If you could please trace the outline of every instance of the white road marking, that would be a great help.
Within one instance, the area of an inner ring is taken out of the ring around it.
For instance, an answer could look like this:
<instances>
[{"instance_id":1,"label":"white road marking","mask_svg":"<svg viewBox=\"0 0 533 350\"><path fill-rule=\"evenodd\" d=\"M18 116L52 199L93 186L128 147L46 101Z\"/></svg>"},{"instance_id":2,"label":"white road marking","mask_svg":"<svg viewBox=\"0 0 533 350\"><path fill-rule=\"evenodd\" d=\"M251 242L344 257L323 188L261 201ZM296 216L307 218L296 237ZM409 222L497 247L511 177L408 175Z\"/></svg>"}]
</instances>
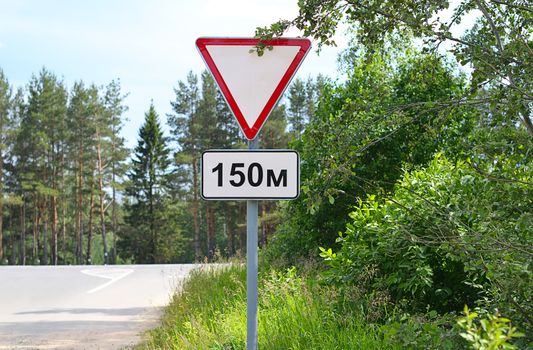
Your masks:
<instances>
[{"instance_id":1,"label":"white road marking","mask_svg":"<svg viewBox=\"0 0 533 350\"><path fill-rule=\"evenodd\" d=\"M87 291L87 294L91 294L101 290L116 282L130 274L135 271L132 269L108 268L101 269L85 269L80 271L80 272L90 276L104 278L109 280L109 281L97 287Z\"/></svg>"}]
</instances>

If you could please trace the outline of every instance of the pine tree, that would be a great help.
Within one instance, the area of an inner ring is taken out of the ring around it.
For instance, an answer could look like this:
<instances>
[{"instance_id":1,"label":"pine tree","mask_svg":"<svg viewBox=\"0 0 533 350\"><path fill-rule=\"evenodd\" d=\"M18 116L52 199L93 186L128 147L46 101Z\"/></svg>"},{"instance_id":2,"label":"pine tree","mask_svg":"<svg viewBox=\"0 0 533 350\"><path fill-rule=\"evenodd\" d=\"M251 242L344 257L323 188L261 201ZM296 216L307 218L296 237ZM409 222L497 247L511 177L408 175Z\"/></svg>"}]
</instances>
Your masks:
<instances>
[{"instance_id":1,"label":"pine tree","mask_svg":"<svg viewBox=\"0 0 533 350\"><path fill-rule=\"evenodd\" d=\"M178 145L178 151L174 156L175 162L177 166L183 168L184 173L188 173L187 182L184 186L191 185L190 196L190 208L193 221L194 235L194 243L195 261L199 262L202 257L201 243L200 239L199 180L199 157L201 150L199 147L199 134L200 128L197 113L200 96L197 77L192 71L188 74L186 82L179 81L178 88L174 89L176 96L175 100L171 104L174 113L168 116L168 124L171 128L172 138Z\"/></svg>"},{"instance_id":2,"label":"pine tree","mask_svg":"<svg viewBox=\"0 0 533 350\"><path fill-rule=\"evenodd\" d=\"M48 161L47 181L47 185L50 189L50 195L48 200L51 234L51 264L58 265L58 231L59 215L58 210L59 184L58 180L64 169L61 165L61 153L65 143L66 131L65 127L67 107L67 92L62 82L55 80L52 75L52 84L50 93L47 97L48 104L45 105L46 122L46 132L50 141L50 145L47 154ZM48 264L48 258L46 255L44 264Z\"/></svg>"},{"instance_id":3,"label":"pine tree","mask_svg":"<svg viewBox=\"0 0 533 350\"><path fill-rule=\"evenodd\" d=\"M217 246L217 225L219 213L223 213L226 219L235 212L232 203L212 203L200 202L200 183L199 179L201 151L212 148L237 148L243 144L238 127L212 77L208 72L204 71L201 76L201 89L198 85L198 78L193 73L189 73L187 82L179 82L176 92L176 99L172 104L174 114L170 115L168 122L172 131L173 139L177 144L179 150L174 157L177 165L188 175L181 177L187 179L186 183L181 184L183 188L189 189L189 195L184 198L189 201L194 228L194 248L196 261L201 261L205 251L208 261L213 260ZM234 251L234 236L234 227L235 220L229 220L233 222L230 228L226 222L225 229L231 246L229 250ZM205 235L201 234L204 229Z\"/></svg>"},{"instance_id":4,"label":"pine tree","mask_svg":"<svg viewBox=\"0 0 533 350\"><path fill-rule=\"evenodd\" d=\"M75 204L75 256L78 264L84 263L83 255L84 237L87 221L84 219L89 216L89 210L93 209L87 206L86 194L90 194L93 190L94 161L95 157L94 152L95 126L95 117L99 103L97 94L94 90L94 87L86 88L82 82L76 82L72 89L68 112L67 125L70 131L68 153L68 159L71 165L74 177L74 181L72 193L75 197L73 201Z\"/></svg>"},{"instance_id":5,"label":"pine tree","mask_svg":"<svg viewBox=\"0 0 533 350\"><path fill-rule=\"evenodd\" d=\"M124 146L125 140L119 134L123 124L121 116L128 109L123 103L127 95L123 95L121 91L120 81L113 81L107 85L103 98L104 114L104 126L107 126L108 138L107 148L108 148L106 164L101 164L103 168L108 168L108 182L112 190L111 199L111 229L113 236L112 240L113 244L112 249L112 262L116 264L117 251L116 246L119 223L118 215L119 207L117 201L117 191L123 189L122 182L124 176L126 172L126 165L125 161L129 154L129 150ZM103 211L103 184L101 184L99 189L100 193L100 215L102 221ZM106 237L105 226L102 222L102 234L104 245L106 245ZM106 255L108 247L104 246L104 257L107 263ZM102 174L102 179L106 174Z\"/></svg>"},{"instance_id":6,"label":"pine tree","mask_svg":"<svg viewBox=\"0 0 533 350\"><path fill-rule=\"evenodd\" d=\"M58 167L58 152L62 137L58 129L65 117L66 110L67 94L62 82L55 75L43 68L38 76L33 76L28 87L28 102L20 122L20 130L17 135L16 148L17 167L19 180L24 193L24 197L28 199L32 207L30 209L33 214L33 228L32 257L36 263L39 259L39 248L42 247L41 262L48 265L50 250L53 264L57 262L56 238L57 230L57 202L58 192L56 178ZM51 240L48 234L51 229Z\"/></svg>"},{"instance_id":7,"label":"pine tree","mask_svg":"<svg viewBox=\"0 0 533 350\"><path fill-rule=\"evenodd\" d=\"M288 118L286 108L284 104L279 104L273 109L268 118L268 122L263 127L260 134L260 147L266 149L274 149L287 148L289 138L286 131L287 127L287 120Z\"/></svg>"},{"instance_id":8,"label":"pine tree","mask_svg":"<svg viewBox=\"0 0 533 350\"><path fill-rule=\"evenodd\" d=\"M106 246L95 249L91 245L94 234L101 233L105 246L106 229L109 219L105 211L113 205L112 227L115 234L120 208L116 200L122 178L125 173L124 162L128 152L123 145L125 141L118 135L122 122L119 117L125 109L119 85L113 82L107 86L104 94L94 85L87 87L81 82L75 83L69 96L62 82L54 74L43 68L38 74L33 76L25 89L20 88L13 94L5 76L0 69L0 262L18 263L27 264L27 257L36 264L82 263L90 262L91 254L98 257L110 249ZM113 204L107 196L107 190L113 190ZM25 253L31 243L30 255Z\"/></svg>"},{"instance_id":9,"label":"pine tree","mask_svg":"<svg viewBox=\"0 0 533 350\"><path fill-rule=\"evenodd\" d=\"M218 128L217 113L217 90L215 82L210 73L204 71L201 76L201 98L198 105L197 116L197 123L199 124L198 133L199 149L203 151L212 148L218 148L223 147L226 143L226 138L222 130ZM213 262L216 248L216 216L215 218L216 203L210 202L203 202L203 206L205 210L205 222L206 234L207 258L209 262ZM199 159L200 154L196 155Z\"/></svg>"},{"instance_id":10,"label":"pine tree","mask_svg":"<svg viewBox=\"0 0 533 350\"><path fill-rule=\"evenodd\" d=\"M245 140L242 136L238 123L229 108L221 92L217 88L216 107L216 123L217 121L218 138L215 142L217 148L226 149L244 148L246 144Z\"/></svg>"},{"instance_id":11,"label":"pine tree","mask_svg":"<svg viewBox=\"0 0 533 350\"><path fill-rule=\"evenodd\" d=\"M296 78L290 86L288 99L289 99L288 118L290 129L290 131L297 140L301 135L304 129L304 127L307 121L306 108L306 103L307 97L305 84L300 78Z\"/></svg>"},{"instance_id":12,"label":"pine tree","mask_svg":"<svg viewBox=\"0 0 533 350\"><path fill-rule=\"evenodd\" d=\"M88 135L92 135L92 139L84 144L89 148L84 152L85 158L86 180L83 182L88 186L86 191L89 196L87 228L87 242L85 259L87 264L92 264L92 241L94 237L94 214L96 207L95 199L98 189L100 172L103 168L102 163L102 147L103 139L102 135L106 133L103 118L103 109L98 88L93 84L86 89L87 95L87 103L85 106L85 111L87 118L86 130Z\"/></svg>"},{"instance_id":13,"label":"pine tree","mask_svg":"<svg viewBox=\"0 0 533 350\"><path fill-rule=\"evenodd\" d=\"M317 102L321 96L325 83L325 79L323 75L318 75L315 81L311 76L305 82L299 78L295 79L289 88L288 94L289 92L288 100L289 104L288 109L288 117L289 129L294 139L300 139L305 127L314 117L317 105Z\"/></svg>"},{"instance_id":14,"label":"pine tree","mask_svg":"<svg viewBox=\"0 0 533 350\"><path fill-rule=\"evenodd\" d=\"M0 68L0 264L2 263L4 254L3 241L3 228L4 206L4 171L5 153L8 146L7 141L10 108L11 102L11 88L2 70Z\"/></svg>"},{"instance_id":15,"label":"pine tree","mask_svg":"<svg viewBox=\"0 0 533 350\"><path fill-rule=\"evenodd\" d=\"M165 198L168 191L168 176L170 163L169 158L169 150L166 145L166 139L163 134L154 106L151 104L149 109L145 116L145 121L139 131L139 140L134 152L131 169L128 175L130 183L126 191L132 202L128 207L128 213L126 220L130 227L130 232L122 237L122 245L127 255L133 256L138 263L158 263L164 260L162 250L165 243L160 235L163 227L161 220L165 218L166 204Z\"/></svg>"},{"instance_id":16,"label":"pine tree","mask_svg":"<svg viewBox=\"0 0 533 350\"><path fill-rule=\"evenodd\" d=\"M21 124L26 112L27 106L24 100L24 92L22 88L18 88L12 100L11 109L11 131L7 134L9 146L6 151L11 153L11 172L10 176L12 189L14 194L18 200L18 206L20 240L19 245L19 265L26 265L26 207L25 192L22 186L19 169L20 169L20 160L16 153L17 151L17 146L18 134L21 129Z\"/></svg>"}]
</instances>

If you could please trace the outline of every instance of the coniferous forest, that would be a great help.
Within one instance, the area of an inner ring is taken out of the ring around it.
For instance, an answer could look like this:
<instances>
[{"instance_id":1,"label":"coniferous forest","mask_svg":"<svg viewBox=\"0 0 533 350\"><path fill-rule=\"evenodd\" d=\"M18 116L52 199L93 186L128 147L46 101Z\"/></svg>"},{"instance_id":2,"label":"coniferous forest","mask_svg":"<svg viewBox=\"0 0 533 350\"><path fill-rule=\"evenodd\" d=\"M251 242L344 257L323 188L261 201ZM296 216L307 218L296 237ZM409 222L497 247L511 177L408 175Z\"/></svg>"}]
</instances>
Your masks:
<instances>
[{"instance_id":1,"label":"coniferous forest","mask_svg":"<svg viewBox=\"0 0 533 350\"><path fill-rule=\"evenodd\" d=\"M122 92L119 79L104 86L89 85L79 80L70 88L53 73L43 68L24 88L14 89L2 71L0 76L0 261L4 264L78 264L157 263L214 261L216 257L228 257L242 253L245 245L245 204L236 202L205 202L200 199L199 185L200 157L203 150L211 148L244 148L246 144L236 123L210 75L206 71L199 76L192 72L175 86L175 101L170 101L173 113L162 120L153 105L147 106L144 122L138 133L138 142L133 150L127 149L119 131L125 126L125 117L127 92ZM262 133L260 142L264 148L287 148L289 140L299 138L316 105L318 88L323 82L323 77L315 79L296 80L288 92L288 101L275 109ZM264 202L261 207L261 243L266 243L277 221L276 203ZM163 135L162 126L166 121L171 135Z\"/></svg>"}]
</instances>

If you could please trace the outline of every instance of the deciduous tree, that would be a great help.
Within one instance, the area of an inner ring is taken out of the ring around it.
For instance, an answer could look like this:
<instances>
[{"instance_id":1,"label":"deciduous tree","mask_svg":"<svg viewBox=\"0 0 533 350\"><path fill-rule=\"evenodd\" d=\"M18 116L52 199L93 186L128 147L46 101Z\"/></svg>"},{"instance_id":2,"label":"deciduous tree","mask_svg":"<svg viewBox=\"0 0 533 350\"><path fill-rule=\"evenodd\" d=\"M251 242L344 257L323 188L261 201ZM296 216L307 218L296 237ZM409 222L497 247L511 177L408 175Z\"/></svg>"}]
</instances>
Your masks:
<instances>
[{"instance_id":1,"label":"deciduous tree","mask_svg":"<svg viewBox=\"0 0 533 350\"><path fill-rule=\"evenodd\" d=\"M304 36L309 36L317 40L319 45L335 45L333 38L341 21L345 20L355 28L354 33L356 42L366 47L370 55L384 46L392 34L397 33L412 35L422 39L426 50L434 50L445 45L461 64L469 66L472 70L472 80L471 89L459 98L446 102L451 106L467 104L496 107L506 111L505 120L512 123L520 122L529 134L533 136L532 110L533 88L531 77L533 73L533 40L531 34L533 23L533 7L530 0L465 0L454 2L438 0L421 1L413 0L304 0L298 2L300 10L299 15L291 20L281 20L268 27L257 28L256 35L265 40L281 35L290 27L295 27L302 31ZM467 17L479 13L474 26L461 35L456 33ZM259 46L259 51L266 49Z\"/></svg>"}]
</instances>

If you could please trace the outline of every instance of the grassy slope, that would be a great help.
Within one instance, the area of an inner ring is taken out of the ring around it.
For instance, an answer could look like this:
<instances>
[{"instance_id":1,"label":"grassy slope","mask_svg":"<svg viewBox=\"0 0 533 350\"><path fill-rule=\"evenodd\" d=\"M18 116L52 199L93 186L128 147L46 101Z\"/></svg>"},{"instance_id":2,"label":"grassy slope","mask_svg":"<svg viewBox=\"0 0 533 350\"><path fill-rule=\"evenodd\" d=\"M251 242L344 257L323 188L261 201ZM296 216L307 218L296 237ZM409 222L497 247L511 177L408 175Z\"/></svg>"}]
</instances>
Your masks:
<instances>
[{"instance_id":1,"label":"grassy slope","mask_svg":"<svg viewBox=\"0 0 533 350\"><path fill-rule=\"evenodd\" d=\"M336 311L334 290L307 283L290 270L284 273L272 273L261 276L259 315L259 348L264 349L377 349L392 348L375 329L354 317ZM206 271L196 271L185 284L181 293L175 296L164 316L162 326L150 332L148 341L141 348L156 349L245 349L246 329L246 310L245 267L235 265L226 269Z\"/></svg>"}]
</instances>

